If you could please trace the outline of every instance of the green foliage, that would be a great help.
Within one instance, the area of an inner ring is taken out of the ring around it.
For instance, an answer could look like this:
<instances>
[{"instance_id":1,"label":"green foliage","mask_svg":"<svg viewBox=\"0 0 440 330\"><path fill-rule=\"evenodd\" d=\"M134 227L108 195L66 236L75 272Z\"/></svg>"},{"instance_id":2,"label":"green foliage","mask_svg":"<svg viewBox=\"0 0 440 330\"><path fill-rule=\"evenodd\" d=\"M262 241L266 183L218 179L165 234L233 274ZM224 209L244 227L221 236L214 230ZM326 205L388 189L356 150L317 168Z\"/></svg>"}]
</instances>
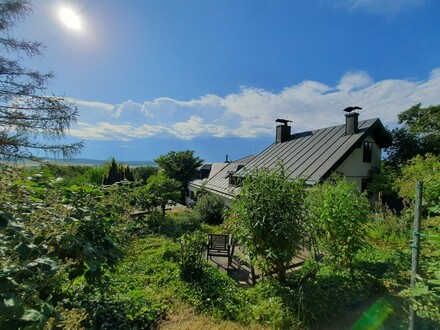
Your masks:
<instances>
[{"instance_id":1,"label":"green foliage","mask_svg":"<svg viewBox=\"0 0 440 330\"><path fill-rule=\"evenodd\" d=\"M184 280L189 280L200 275L202 271L202 264L203 266L202 257L203 250L205 243L205 238L200 231L196 231L196 232L184 234L180 239L180 246L181 250L179 259L180 275Z\"/></svg>"},{"instance_id":2,"label":"green foliage","mask_svg":"<svg viewBox=\"0 0 440 330\"><path fill-rule=\"evenodd\" d=\"M173 179L180 183L181 190L180 195L180 202L183 203L185 202L185 193L184 191L188 183L192 178L195 173L195 169L203 164L203 159L194 156L194 151L186 150L187 151L174 152L176 151L171 151L165 155L160 156L154 160L165 172L168 177Z\"/></svg>"},{"instance_id":3,"label":"green foliage","mask_svg":"<svg viewBox=\"0 0 440 330\"><path fill-rule=\"evenodd\" d=\"M401 295L408 298L411 298L410 302L417 314L420 318L427 319L436 322L438 327L440 324L440 217L438 216L425 221L422 225L423 234L421 238L420 246L423 246L420 253L419 278L414 288L409 288L401 292Z\"/></svg>"},{"instance_id":4,"label":"green foliage","mask_svg":"<svg viewBox=\"0 0 440 330\"><path fill-rule=\"evenodd\" d=\"M342 177L338 176L333 177L311 190L308 205L310 220L309 224L311 233L318 244L319 249L326 253L337 262L344 267L350 267L354 257L359 250L365 245L365 233L364 224L367 220L367 216L369 211L369 204L367 198L359 190L356 184L348 181Z\"/></svg>"},{"instance_id":5,"label":"green foliage","mask_svg":"<svg viewBox=\"0 0 440 330\"><path fill-rule=\"evenodd\" d=\"M223 216L225 209L225 205L223 199L217 195L207 193L202 196L198 201L194 209L194 210L200 214L202 220L207 223L213 225L220 225L223 221Z\"/></svg>"},{"instance_id":6,"label":"green foliage","mask_svg":"<svg viewBox=\"0 0 440 330\"><path fill-rule=\"evenodd\" d=\"M424 185L423 198L423 204L430 213L440 214L440 157L438 157L428 154L424 157L418 156L412 159L405 165L401 169L401 176L395 180L395 184L399 191L399 196L405 200L410 206L414 205L416 185L417 181L422 181Z\"/></svg>"},{"instance_id":7,"label":"green foliage","mask_svg":"<svg viewBox=\"0 0 440 330\"><path fill-rule=\"evenodd\" d=\"M180 185L177 181L166 176L164 172L160 172L153 176L148 179L146 188L145 192L148 199L150 205L154 207L161 207L164 218L165 216L165 208L167 204L178 201L180 197Z\"/></svg>"},{"instance_id":8,"label":"green foliage","mask_svg":"<svg viewBox=\"0 0 440 330\"><path fill-rule=\"evenodd\" d=\"M408 241L408 237L410 237L410 231L413 220L405 216L398 216L391 210L388 207L377 204L374 210L369 215L369 220L366 226L368 236L378 245L386 245L398 247L404 245Z\"/></svg>"},{"instance_id":9,"label":"green foliage","mask_svg":"<svg viewBox=\"0 0 440 330\"><path fill-rule=\"evenodd\" d=\"M284 176L282 164L278 169L271 171L267 169L260 169L254 172L243 181L242 189L232 205L232 213L236 218L235 235L251 258L255 262L267 273L273 271L278 275L280 280L284 281L287 266L298 251L304 234L304 219L305 215L304 206L305 191L301 182L290 181Z\"/></svg>"},{"instance_id":10,"label":"green foliage","mask_svg":"<svg viewBox=\"0 0 440 330\"><path fill-rule=\"evenodd\" d=\"M246 299L243 288L242 290L235 281L230 278L225 274L220 272L209 265L205 265L198 277L192 277L185 282L179 290L184 299L196 307L197 310L210 313L213 317L233 320L241 320L246 313L247 309Z\"/></svg>"},{"instance_id":11,"label":"green foliage","mask_svg":"<svg viewBox=\"0 0 440 330\"><path fill-rule=\"evenodd\" d=\"M120 257L114 234L114 218L119 215L101 201L102 195L100 190L89 186L65 188L56 184L47 173L26 177L25 182L14 169L2 168L0 179L0 208L1 212L0 245L0 256L3 268L0 274L0 282L2 286L0 308L5 311L0 318L0 326L12 327L37 326L42 327L50 318L51 322L61 322L59 304L69 296L66 283L83 279L84 283L82 287L83 292L94 290L97 286L101 291L105 272Z\"/></svg>"},{"instance_id":12,"label":"green foliage","mask_svg":"<svg viewBox=\"0 0 440 330\"><path fill-rule=\"evenodd\" d=\"M420 154L424 154L428 152L424 147L420 136L415 133L404 127L400 127L392 130L390 132L392 138L392 142L391 146L387 148L387 162L393 169L397 170L398 166L404 163L410 159Z\"/></svg>"},{"instance_id":13,"label":"green foliage","mask_svg":"<svg viewBox=\"0 0 440 330\"><path fill-rule=\"evenodd\" d=\"M104 176L103 180L103 184L107 185L111 185L117 182L119 182L125 180L130 181L134 181L134 179L133 174L128 165L126 166L122 164L118 164L113 156L112 158L103 166L108 168L108 172Z\"/></svg>"},{"instance_id":14,"label":"green foliage","mask_svg":"<svg viewBox=\"0 0 440 330\"><path fill-rule=\"evenodd\" d=\"M141 182L145 184L150 176L157 174L158 170L158 167L150 166L138 166L140 167L135 167L132 172L133 172L133 177L135 181L137 181Z\"/></svg>"},{"instance_id":15,"label":"green foliage","mask_svg":"<svg viewBox=\"0 0 440 330\"><path fill-rule=\"evenodd\" d=\"M418 155L423 156L429 153L438 156L440 155L440 105L430 106L426 108L422 108L420 103L404 111L398 115L398 119L399 123L404 123L404 127L394 129L391 133L393 140L391 147L387 150L389 163L394 167L402 164Z\"/></svg>"},{"instance_id":16,"label":"green foliage","mask_svg":"<svg viewBox=\"0 0 440 330\"><path fill-rule=\"evenodd\" d=\"M430 106L426 108L421 108L421 103L419 103L409 109L404 111L398 115L399 124L402 123L406 124L412 132L418 133L431 134L440 134L440 105Z\"/></svg>"},{"instance_id":17,"label":"green foliage","mask_svg":"<svg viewBox=\"0 0 440 330\"><path fill-rule=\"evenodd\" d=\"M63 144L59 142L64 137L71 124L76 121L78 114L77 106L64 97L52 95L46 90L48 83L54 76L52 72L44 73L27 68L22 64L25 57L41 56L44 46L39 42L14 38L11 31L19 21L28 16L32 11L32 6L29 0L2 0L0 4L0 47L2 51L0 58L0 107L1 111L0 122L0 160L36 159L35 155L38 151L68 157L77 153L83 146L83 142L76 142L69 144Z\"/></svg>"},{"instance_id":18,"label":"green foliage","mask_svg":"<svg viewBox=\"0 0 440 330\"><path fill-rule=\"evenodd\" d=\"M107 170L104 166L94 166L88 168L84 175L85 179L86 182L95 185L99 185L103 184L104 178L106 174Z\"/></svg>"}]
</instances>

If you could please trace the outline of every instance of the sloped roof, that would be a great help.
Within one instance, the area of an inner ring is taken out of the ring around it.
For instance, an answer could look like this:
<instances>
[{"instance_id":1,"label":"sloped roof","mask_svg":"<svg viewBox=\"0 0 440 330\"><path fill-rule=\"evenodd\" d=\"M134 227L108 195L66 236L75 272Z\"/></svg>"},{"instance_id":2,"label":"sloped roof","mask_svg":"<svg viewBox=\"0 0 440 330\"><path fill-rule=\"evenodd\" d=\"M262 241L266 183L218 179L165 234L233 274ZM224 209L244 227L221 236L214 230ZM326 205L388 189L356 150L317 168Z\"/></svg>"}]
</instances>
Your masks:
<instances>
[{"instance_id":1,"label":"sloped roof","mask_svg":"<svg viewBox=\"0 0 440 330\"><path fill-rule=\"evenodd\" d=\"M286 176L291 179L301 178L308 184L313 184L328 177L350 154L355 148L359 147L366 136L372 134L374 138L381 148L389 145L390 139L380 120L376 118L362 121L359 121L358 128L359 127L358 133L349 135L345 135L345 125L341 125L293 134L288 140L282 143L274 143L267 148L248 163L245 167L238 171L236 175L243 177L250 173L252 170L263 167L270 169L274 169L280 162L283 163Z\"/></svg>"},{"instance_id":2,"label":"sloped roof","mask_svg":"<svg viewBox=\"0 0 440 330\"><path fill-rule=\"evenodd\" d=\"M209 163L211 164L206 164L202 165L195 170L208 169L210 168L210 170L208 178L201 179L197 179L190 182L193 186L200 187L211 178L214 176L226 166L230 164L226 163Z\"/></svg>"},{"instance_id":3,"label":"sloped roof","mask_svg":"<svg viewBox=\"0 0 440 330\"><path fill-rule=\"evenodd\" d=\"M191 186L198 187L204 186L204 188L217 194L225 196L230 198L234 196L238 192L239 188L234 186L229 185L229 175L228 171L235 171L239 165L246 165L257 156L251 155L229 163L220 163L224 165L219 171L217 171L214 175L210 175L209 179L201 180L196 180L189 183ZM211 168L211 173L213 170Z\"/></svg>"}]
</instances>

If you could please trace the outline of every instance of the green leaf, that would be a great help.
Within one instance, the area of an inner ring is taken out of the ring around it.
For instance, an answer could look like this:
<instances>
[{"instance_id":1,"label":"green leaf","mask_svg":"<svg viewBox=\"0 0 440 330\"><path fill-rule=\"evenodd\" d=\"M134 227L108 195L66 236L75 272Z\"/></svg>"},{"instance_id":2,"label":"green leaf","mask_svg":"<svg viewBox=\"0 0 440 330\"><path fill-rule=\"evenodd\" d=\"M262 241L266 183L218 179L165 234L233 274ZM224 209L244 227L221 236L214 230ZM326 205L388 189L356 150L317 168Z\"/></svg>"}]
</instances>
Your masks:
<instances>
[{"instance_id":1,"label":"green leaf","mask_svg":"<svg viewBox=\"0 0 440 330\"><path fill-rule=\"evenodd\" d=\"M42 314L36 310L30 309L28 310L26 310L20 319L26 321L39 321L42 316Z\"/></svg>"},{"instance_id":2,"label":"green leaf","mask_svg":"<svg viewBox=\"0 0 440 330\"><path fill-rule=\"evenodd\" d=\"M23 260L27 258L32 250L30 247L30 246L23 242L22 241L19 245L15 246L15 250L18 254L20 259Z\"/></svg>"},{"instance_id":3,"label":"green leaf","mask_svg":"<svg viewBox=\"0 0 440 330\"><path fill-rule=\"evenodd\" d=\"M433 280L429 280L426 282L430 285L435 286L440 286L440 279L431 279Z\"/></svg>"},{"instance_id":4,"label":"green leaf","mask_svg":"<svg viewBox=\"0 0 440 330\"><path fill-rule=\"evenodd\" d=\"M0 210L0 228L6 228L8 224L8 222L13 220L12 216L8 213L4 212L5 211Z\"/></svg>"},{"instance_id":5,"label":"green leaf","mask_svg":"<svg viewBox=\"0 0 440 330\"><path fill-rule=\"evenodd\" d=\"M423 295L428 294L429 291L428 286L424 285L420 285L412 289L413 296L417 297Z\"/></svg>"},{"instance_id":6,"label":"green leaf","mask_svg":"<svg viewBox=\"0 0 440 330\"><path fill-rule=\"evenodd\" d=\"M22 304L23 300L17 297L12 297L10 298L5 298L3 301L5 305L5 306L9 307L20 306L18 305Z\"/></svg>"}]
</instances>

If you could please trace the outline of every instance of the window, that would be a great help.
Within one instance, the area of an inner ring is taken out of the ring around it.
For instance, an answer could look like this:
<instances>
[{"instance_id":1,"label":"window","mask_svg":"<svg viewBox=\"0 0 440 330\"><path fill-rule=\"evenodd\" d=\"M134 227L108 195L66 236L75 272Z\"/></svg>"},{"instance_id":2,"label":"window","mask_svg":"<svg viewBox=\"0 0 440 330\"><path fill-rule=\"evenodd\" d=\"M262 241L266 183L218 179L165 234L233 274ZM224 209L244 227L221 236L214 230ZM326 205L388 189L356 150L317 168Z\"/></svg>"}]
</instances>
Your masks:
<instances>
[{"instance_id":1,"label":"window","mask_svg":"<svg viewBox=\"0 0 440 330\"><path fill-rule=\"evenodd\" d=\"M236 181L234 176L233 173L231 173L228 175L229 179L229 185L233 185L234 186L236 185Z\"/></svg>"},{"instance_id":2,"label":"window","mask_svg":"<svg viewBox=\"0 0 440 330\"><path fill-rule=\"evenodd\" d=\"M364 141L363 146L363 162L371 162L372 158L372 142L368 141Z\"/></svg>"}]
</instances>

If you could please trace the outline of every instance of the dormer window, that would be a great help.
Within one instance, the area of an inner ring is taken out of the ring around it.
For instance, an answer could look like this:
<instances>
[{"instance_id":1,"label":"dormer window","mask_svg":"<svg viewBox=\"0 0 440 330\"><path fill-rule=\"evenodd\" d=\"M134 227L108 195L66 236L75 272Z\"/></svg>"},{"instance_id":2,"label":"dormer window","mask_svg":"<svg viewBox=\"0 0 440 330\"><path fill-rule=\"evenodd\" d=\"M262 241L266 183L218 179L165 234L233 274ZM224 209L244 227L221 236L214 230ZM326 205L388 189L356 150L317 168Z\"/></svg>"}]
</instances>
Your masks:
<instances>
[{"instance_id":1,"label":"dormer window","mask_svg":"<svg viewBox=\"0 0 440 330\"><path fill-rule=\"evenodd\" d=\"M364 141L363 144L363 162L365 162L370 163L372 159L372 142L368 141Z\"/></svg>"},{"instance_id":2,"label":"dormer window","mask_svg":"<svg viewBox=\"0 0 440 330\"><path fill-rule=\"evenodd\" d=\"M234 185L235 187L236 183L235 176L234 177L233 173L229 173L228 175L229 181L229 185Z\"/></svg>"}]
</instances>

